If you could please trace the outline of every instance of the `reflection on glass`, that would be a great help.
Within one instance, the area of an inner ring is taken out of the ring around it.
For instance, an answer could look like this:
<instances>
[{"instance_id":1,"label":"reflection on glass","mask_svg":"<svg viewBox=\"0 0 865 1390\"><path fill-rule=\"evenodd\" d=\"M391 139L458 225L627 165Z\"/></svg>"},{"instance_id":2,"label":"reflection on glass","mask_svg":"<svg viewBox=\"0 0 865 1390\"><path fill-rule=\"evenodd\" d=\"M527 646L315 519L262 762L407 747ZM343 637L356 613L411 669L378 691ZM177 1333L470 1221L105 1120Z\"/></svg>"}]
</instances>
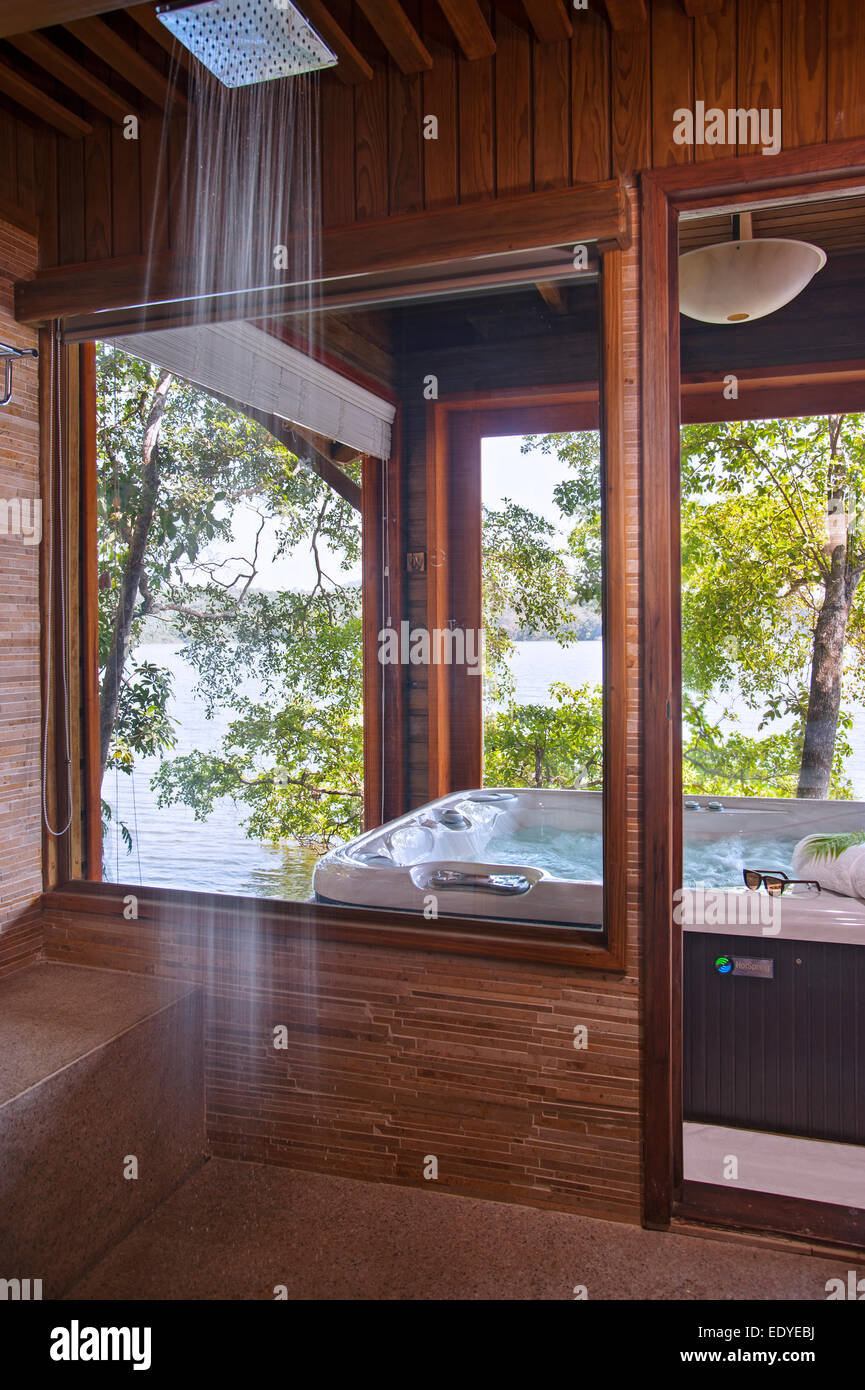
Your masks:
<instances>
[{"instance_id":1,"label":"reflection on glass","mask_svg":"<svg viewBox=\"0 0 865 1390\"><path fill-rule=\"evenodd\" d=\"M461 534L461 561L451 563L448 617L430 631L423 627L437 554L426 555L426 430L430 402L459 392L470 360L508 414L507 387L534 371L533 386L597 379L597 291L591 284L561 292L555 310L532 288L462 301L403 306L366 315L360 326L403 373L405 551L386 556L385 568L405 571L403 611L381 614L379 662L395 664L406 708L404 800L385 825L364 826L364 612L362 590L360 488L344 496L314 464L322 451L354 485L362 481L361 459L318 436L309 455L301 430L291 452L257 422L193 385L113 348L99 348L99 561L104 877L113 881L412 911L429 920L452 915L603 929L602 489L599 435L593 428L527 436L494 432L498 408L487 407L471 448L450 441L449 467L475 470L467 501L448 492L447 526ZM457 673L446 714L452 763L441 795L431 796L426 764L433 717L430 684L440 664ZM385 723L383 758L397 745ZM470 567L478 583L462 586Z\"/></svg>"},{"instance_id":2,"label":"reflection on glass","mask_svg":"<svg viewBox=\"0 0 865 1390\"><path fill-rule=\"evenodd\" d=\"M721 888L740 884L743 868L763 865L796 877L816 878L847 842L830 840L865 828L865 697L861 662L865 632L862 581L865 558L862 518L865 495L865 420L858 415L701 424L687 427L682 434L682 560L685 883Z\"/></svg>"}]
</instances>

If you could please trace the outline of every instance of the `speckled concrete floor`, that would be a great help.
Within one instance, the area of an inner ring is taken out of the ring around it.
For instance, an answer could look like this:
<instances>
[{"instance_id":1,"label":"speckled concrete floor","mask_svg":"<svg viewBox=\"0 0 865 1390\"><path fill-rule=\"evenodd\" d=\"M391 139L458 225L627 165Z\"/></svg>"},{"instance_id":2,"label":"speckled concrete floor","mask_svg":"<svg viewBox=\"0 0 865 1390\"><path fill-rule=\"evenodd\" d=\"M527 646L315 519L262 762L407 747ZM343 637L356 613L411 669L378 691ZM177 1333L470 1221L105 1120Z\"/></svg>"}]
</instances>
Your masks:
<instances>
[{"instance_id":1,"label":"speckled concrete floor","mask_svg":"<svg viewBox=\"0 0 865 1390\"><path fill-rule=\"evenodd\" d=\"M216 1159L207 1163L69 1291L69 1299L273 1299L282 1285L289 1299L374 1300L571 1300L577 1285L585 1286L589 1299L723 1300L825 1300L825 1282L842 1268L836 1261L678 1234L663 1234L614 1223L420 1190Z\"/></svg>"}]
</instances>

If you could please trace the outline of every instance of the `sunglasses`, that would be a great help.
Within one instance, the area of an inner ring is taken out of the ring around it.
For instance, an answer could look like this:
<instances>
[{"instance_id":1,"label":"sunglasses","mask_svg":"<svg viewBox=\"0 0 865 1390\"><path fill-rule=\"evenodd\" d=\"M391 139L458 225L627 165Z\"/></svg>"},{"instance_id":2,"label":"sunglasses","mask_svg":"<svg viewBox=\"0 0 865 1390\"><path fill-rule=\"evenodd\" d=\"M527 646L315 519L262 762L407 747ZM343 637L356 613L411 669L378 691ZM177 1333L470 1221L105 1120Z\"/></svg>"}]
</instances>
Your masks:
<instances>
[{"instance_id":1,"label":"sunglasses","mask_svg":"<svg viewBox=\"0 0 865 1390\"><path fill-rule=\"evenodd\" d=\"M765 871L753 869L743 869L743 878L746 885L750 890L758 890L762 884L771 896L779 896L792 886L807 886L821 893L821 886L818 881L802 880L791 880L784 871Z\"/></svg>"}]
</instances>

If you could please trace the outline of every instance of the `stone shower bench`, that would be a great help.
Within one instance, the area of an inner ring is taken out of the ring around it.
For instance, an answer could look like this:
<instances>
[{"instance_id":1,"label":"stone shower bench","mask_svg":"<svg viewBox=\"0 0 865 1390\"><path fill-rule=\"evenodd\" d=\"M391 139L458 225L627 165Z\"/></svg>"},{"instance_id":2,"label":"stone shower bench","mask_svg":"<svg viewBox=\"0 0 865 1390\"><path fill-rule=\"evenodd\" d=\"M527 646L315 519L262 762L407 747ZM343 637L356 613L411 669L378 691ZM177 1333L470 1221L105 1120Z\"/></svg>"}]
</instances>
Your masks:
<instances>
[{"instance_id":1,"label":"stone shower bench","mask_svg":"<svg viewBox=\"0 0 865 1390\"><path fill-rule=\"evenodd\" d=\"M0 980L0 1280L42 1280L42 1298L60 1298L90 1265L153 1210L205 1157L202 997L199 990L174 982L135 974L40 962Z\"/></svg>"}]
</instances>

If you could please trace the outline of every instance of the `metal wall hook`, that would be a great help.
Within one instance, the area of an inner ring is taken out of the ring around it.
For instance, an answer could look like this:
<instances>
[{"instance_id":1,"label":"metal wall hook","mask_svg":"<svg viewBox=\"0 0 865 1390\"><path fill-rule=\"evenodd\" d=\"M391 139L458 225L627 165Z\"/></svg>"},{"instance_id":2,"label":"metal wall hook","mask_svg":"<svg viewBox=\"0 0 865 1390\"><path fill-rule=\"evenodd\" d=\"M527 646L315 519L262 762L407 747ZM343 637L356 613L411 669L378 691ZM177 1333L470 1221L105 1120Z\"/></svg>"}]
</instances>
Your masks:
<instances>
[{"instance_id":1,"label":"metal wall hook","mask_svg":"<svg viewBox=\"0 0 865 1390\"><path fill-rule=\"evenodd\" d=\"M13 373L13 364L15 360L28 356L38 358L38 349L18 349L12 346L0 343L0 360L5 361L5 385L4 392L0 399L0 407L7 405L12 397Z\"/></svg>"}]
</instances>

